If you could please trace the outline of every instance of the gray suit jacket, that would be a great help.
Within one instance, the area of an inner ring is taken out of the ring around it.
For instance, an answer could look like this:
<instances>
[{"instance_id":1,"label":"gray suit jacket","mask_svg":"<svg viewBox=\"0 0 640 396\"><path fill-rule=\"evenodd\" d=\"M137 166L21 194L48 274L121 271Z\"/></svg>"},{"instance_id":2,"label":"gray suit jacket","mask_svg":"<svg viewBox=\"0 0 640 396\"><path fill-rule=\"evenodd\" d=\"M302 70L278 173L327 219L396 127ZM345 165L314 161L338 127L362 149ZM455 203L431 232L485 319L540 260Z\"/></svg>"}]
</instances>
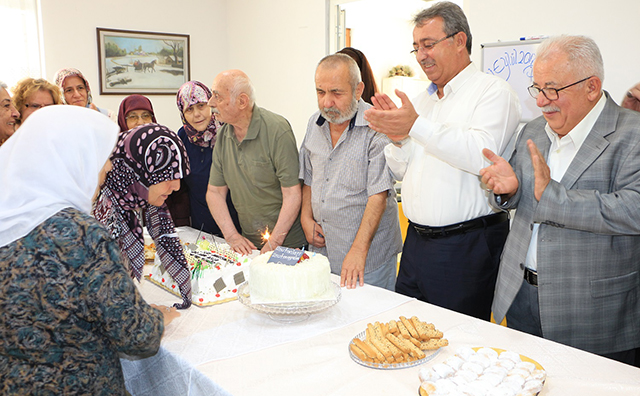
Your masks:
<instances>
[{"instance_id":1,"label":"gray suit jacket","mask_svg":"<svg viewBox=\"0 0 640 396\"><path fill-rule=\"evenodd\" d=\"M521 133L510 161L519 181L519 191L501 208L508 209L517 208L513 224L503 252L493 305L494 316L498 322L504 317L523 281L524 265L534 223L540 223L537 257L540 315L544 337L565 344L596 353L610 353L640 347L640 114L619 107L606 92L607 100L604 109L560 182L551 180L538 203L533 194L534 177L527 141L532 139L546 159L551 143L544 130L546 122L543 116L527 124Z\"/></svg>"}]
</instances>

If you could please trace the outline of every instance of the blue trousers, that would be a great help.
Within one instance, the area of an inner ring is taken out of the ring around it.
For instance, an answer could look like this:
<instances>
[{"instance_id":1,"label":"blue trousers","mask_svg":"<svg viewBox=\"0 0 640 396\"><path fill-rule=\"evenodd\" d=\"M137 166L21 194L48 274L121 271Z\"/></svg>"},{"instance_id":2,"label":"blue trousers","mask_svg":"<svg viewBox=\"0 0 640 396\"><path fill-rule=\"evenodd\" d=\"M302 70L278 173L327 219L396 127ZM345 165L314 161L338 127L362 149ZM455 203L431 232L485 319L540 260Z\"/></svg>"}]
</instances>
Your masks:
<instances>
[{"instance_id":1,"label":"blue trousers","mask_svg":"<svg viewBox=\"0 0 640 396\"><path fill-rule=\"evenodd\" d=\"M398 277L396 283L396 292L436 305L481 319L490 320L491 307L501 254L509 229L509 221L469 231L463 234L437 238L422 238L410 223L408 227Z\"/></svg>"}]
</instances>

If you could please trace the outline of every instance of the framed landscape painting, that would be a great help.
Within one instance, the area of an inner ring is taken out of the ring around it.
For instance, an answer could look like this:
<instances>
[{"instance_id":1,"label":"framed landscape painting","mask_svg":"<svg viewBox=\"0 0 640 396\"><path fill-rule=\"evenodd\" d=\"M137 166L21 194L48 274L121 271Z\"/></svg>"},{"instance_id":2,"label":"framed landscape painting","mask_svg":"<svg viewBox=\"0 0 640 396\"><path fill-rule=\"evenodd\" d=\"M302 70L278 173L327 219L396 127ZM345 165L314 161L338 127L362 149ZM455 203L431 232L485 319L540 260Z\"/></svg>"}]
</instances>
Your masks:
<instances>
[{"instance_id":1,"label":"framed landscape painting","mask_svg":"<svg viewBox=\"0 0 640 396\"><path fill-rule=\"evenodd\" d=\"M168 94L175 95L180 86L190 80L189 35L134 31L97 28L100 94Z\"/></svg>"}]
</instances>

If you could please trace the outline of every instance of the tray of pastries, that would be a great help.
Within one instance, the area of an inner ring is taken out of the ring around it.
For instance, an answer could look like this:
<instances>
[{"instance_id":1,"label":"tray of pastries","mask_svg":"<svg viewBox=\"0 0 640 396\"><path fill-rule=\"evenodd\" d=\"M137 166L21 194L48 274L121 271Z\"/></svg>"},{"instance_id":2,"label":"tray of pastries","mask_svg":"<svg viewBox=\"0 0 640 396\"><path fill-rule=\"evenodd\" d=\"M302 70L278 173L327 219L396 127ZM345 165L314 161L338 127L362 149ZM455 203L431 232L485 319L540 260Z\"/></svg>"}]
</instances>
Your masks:
<instances>
[{"instance_id":1,"label":"tray of pastries","mask_svg":"<svg viewBox=\"0 0 640 396\"><path fill-rule=\"evenodd\" d=\"M414 316L409 319L401 315L399 320L392 320L386 323L369 323L364 331L356 335L349 344L349 354L354 361L364 366L379 369L398 369L416 366L431 360L437 355L441 348L448 345L448 341L443 337L443 333L435 328L433 324L424 322Z\"/></svg>"},{"instance_id":2,"label":"tray of pastries","mask_svg":"<svg viewBox=\"0 0 640 396\"><path fill-rule=\"evenodd\" d=\"M546 373L542 366L532 359L514 352L498 348L480 347L459 347L454 355L447 358L444 362L421 368L419 372L419 378L421 382L419 389L419 396L448 395L511 396L535 396L541 391L546 379Z\"/></svg>"}]
</instances>

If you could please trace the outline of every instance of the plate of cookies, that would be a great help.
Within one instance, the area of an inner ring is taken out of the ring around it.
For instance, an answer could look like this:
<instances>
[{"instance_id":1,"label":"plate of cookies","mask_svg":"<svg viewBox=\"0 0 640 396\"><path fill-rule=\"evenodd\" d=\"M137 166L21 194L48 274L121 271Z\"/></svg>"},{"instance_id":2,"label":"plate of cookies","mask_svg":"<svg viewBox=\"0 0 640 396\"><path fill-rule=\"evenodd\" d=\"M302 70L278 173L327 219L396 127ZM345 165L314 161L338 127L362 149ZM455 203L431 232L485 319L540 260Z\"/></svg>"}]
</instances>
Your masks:
<instances>
[{"instance_id":1,"label":"plate of cookies","mask_svg":"<svg viewBox=\"0 0 640 396\"><path fill-rule=\"evenodd\" d=\"M459 394L469 394L487 396L499 396L512 395L533 396L538 395L542 389L546 379L546 372L540 364L532 359L514 352L496 348L482 347L460 347L448 358L444 362L421 368L418 374L421 382L419 389L419 396Z\"/></svg>"},{"instance_id":2,"label":"plate of cookies","mask_svg":"<svg viewBox=\"0 0 640 396\"><path fill-rule=\"evenodd\" d=\"M443 337L443 333L435 328L435 325L422 321L415 316L408 319L402 315L398 320L394 320L384 323L377 322L367 324L366 330L356 335L349 344L349 355L357 363L367 367L386 370L407 368L422 364L434 358L439 352L441 348L448 345L448 341Z\"/></svg>"}]
</instances>

